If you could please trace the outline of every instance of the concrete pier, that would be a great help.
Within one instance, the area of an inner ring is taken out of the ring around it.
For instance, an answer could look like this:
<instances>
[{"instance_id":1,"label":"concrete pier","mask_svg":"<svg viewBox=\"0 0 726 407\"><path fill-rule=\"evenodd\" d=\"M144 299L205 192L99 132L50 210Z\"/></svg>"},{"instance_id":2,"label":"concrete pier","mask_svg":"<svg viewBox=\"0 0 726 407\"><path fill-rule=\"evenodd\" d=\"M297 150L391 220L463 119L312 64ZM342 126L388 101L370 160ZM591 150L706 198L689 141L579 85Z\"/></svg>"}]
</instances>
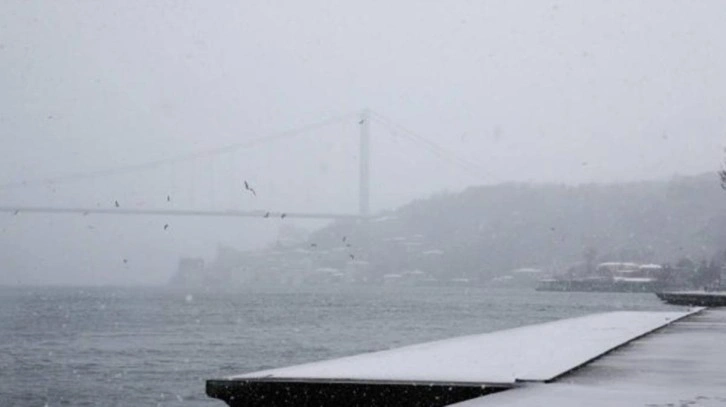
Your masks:
<instances>
[{"instance_id":1,"label":"concrete pier","mask_svg":"<svg viewBox=\"0 0 726 407\"><path fill-rule=\"evenodd\" d=\"M495 406L587 406L640 405L650 407L661 406L704 405L706 401L726 404L726 311L697 309L680 312L617 312L591 315L485 334L456 338L321 362L251 373L207 382L207 395L226 401L231 406L285 406L308 405L392 406L396 405L473 407L482 405Z\"/></svg>"},{"instance_id":2,"label":"concrete pier","mask_svg":"<svg viewBox=\"0 0 726 407\"><path fill-rule=\"evenodd\" d=\"M576 406L601 407L620 406L667 407L726 406L726 309L713 308L688 316L653 333L638 339L550 383L528 384L499 393L457 404L456 407L497 406L502 407L557 406L561 407Z\"/></svg>"}]
</instances>

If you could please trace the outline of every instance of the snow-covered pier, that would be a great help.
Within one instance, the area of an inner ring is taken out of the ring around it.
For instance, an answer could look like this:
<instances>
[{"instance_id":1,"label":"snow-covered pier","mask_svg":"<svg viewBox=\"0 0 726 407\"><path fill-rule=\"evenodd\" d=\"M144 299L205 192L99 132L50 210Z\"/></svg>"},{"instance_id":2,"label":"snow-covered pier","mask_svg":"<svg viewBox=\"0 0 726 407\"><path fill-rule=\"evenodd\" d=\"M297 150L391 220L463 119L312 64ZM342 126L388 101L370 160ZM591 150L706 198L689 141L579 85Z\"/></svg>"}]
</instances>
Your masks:
<instances>
[{"instance_id":1,"label":"snow-covered pier","mask_svg":"<svg viewBox=\"0 0 726 407\"><path fill-rule=\"evenodd\" d=\"M207 394L225 401L231 406L341 405L476 406L604 405L680 405L687 401L707 405L726 404L726 311L696 309L682 312L617 312L591 315L485 334L456 338L338 359L258 372L207 382Z\"/></svg>"},{"instance_id":2,"label":"snow-covered pier","mask_svg":"<svg viewBox=\"0 0 726 407\"><path fill-rule=\"evenodd\" d=\"M502 393L457 404L455 407L499 406L505 407L546 406L586 406L590 407L621 406L674 406L705 407L726 405L726 309L711 308L678 321L651 335L645 336L549 384L534 384L520 387Z\"/></svg>"}]
</instances>

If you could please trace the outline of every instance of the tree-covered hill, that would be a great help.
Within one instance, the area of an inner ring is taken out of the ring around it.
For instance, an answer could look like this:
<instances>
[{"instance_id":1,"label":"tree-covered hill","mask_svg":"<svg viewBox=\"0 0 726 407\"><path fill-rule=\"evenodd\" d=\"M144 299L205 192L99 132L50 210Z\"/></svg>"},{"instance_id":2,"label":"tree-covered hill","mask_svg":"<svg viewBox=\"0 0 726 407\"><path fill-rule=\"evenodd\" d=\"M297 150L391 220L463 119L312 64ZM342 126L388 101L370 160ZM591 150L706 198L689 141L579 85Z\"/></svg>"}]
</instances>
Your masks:
<instances>
[{"instance_id":1,"label":"tree-covered hill","mask_svg":"<svg viewBox=\"0 0 726 407\"><path fill-rule=\"evenodd\" d=\"M355 222L339 222L312 234L308 243L323 248L339 247L344 237L349 252L370 262L373 270L380 274L418 269L443 277L469 277L485 279L516 268L527 267L560 270L582 260L585 252L593 253L598 261L674 262L683 257L690 257L695 260L711 258L726 249L726 193L721 189L716 174L676 178L666 181L654 181L613 184L591 184L578 186L514 184L472 187L460 193L439 195L416 201L373 219L366 228Z\"/></svg>"}]
</instances>

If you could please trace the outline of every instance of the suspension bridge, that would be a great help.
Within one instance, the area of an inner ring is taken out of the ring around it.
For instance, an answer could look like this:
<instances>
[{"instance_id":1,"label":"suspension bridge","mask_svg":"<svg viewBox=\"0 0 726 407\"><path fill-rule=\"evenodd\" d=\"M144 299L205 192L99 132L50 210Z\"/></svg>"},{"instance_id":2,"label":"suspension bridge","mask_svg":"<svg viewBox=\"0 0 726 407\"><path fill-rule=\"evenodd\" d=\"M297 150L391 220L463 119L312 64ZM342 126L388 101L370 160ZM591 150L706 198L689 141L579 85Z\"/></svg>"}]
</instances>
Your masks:
<instances>
[{"instance_id":1,"label":"suspension bridge","mask_svg":"<svg viewBox=\"0 0 726 407\"><path fill-rule=\"evenodd\" d=\"M117 205L110 207L103 207L99 205L71 206L66 207L53 205L40 206L20 205L0 205L0 213L23 214L123 215L130 216L161 216L255 218L283 219L288 218L311 219L368 219L371 215L371 128L370 124L374 121L388 129L391 134L395 134L419 145L438 158L456 166L462 170L478 176L482 175L484 170L474 163L468 161L427 138L423 137L390 119L384 115L367 109L357 114L344 115L286 131L257 138L246 142L143 163L87 172L76 173L40 179L26 180L0 185L0 192L21 189L52 186L89 181L127 174L137 174L192 161L204 159L211 159L242 150L254 149L277 141L288 140L327 126L344 121L356 120L358 128L358 213L331 213L326 211L310 212L254 209L249 210L225 209L227 210L130 207Z\"/></svg>"}]
</instances>

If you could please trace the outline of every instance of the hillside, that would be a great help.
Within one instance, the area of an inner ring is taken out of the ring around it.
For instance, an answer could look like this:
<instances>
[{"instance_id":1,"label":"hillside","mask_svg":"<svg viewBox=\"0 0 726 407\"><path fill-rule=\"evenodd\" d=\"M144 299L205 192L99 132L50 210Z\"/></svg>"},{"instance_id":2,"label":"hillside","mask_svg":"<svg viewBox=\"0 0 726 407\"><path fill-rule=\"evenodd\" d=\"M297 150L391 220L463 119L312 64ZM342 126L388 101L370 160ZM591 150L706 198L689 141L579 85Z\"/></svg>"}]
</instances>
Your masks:
<instances>
[{"instance_id":1,"label":"hillside","mask_svg":"<svg viewBox=\"0 0 726 407\"><path fill-rule=\"evenodd\" d=\"M355 221L336 222L313 233L304 242L279 244L265 251L241 252L228 248L222 249L212 263L180 279L181 271L176 277L175 284L198 284L249 285L355 283L381 283L387 275L440 281L489 281L515 269L530 268L559 272L584 261L586 255L594 262L627 261L643 263L674 263L687 257L696 262L717 257L722 261L726 243L726 191L721 190L716 174L675 178L670 180L613 184L593 184L580 186L513 184L473 187L457 194L443 194L415 201L396 210L379 214L367 223Z\"/></svg>"},{"instance_id":2,"label":"hillside","mask_svg":"<svg viewBox=\"0 0 726 407\"><path fill-rule=\"evenodd\" d=\"M446 194L415 201L395 211L381 215L370 223L368 232L355 223L337 223L313 234L309 241L322 248L336 247L341 236L347 236L346 240L364 247L369 241L369 251L360 249L357 255L370 261L377 273L399 272L403 270L419 269L437 275L476 277L494 276L515 268L532 267L554 270L582 261L585 251L594 252L598 261L674 262L680 258L707 259L726 249L726 192L721 189L716 175L707 174L702 176L675 178L668 181L656 181L615 184L594 184L577 186L512 184L473 187L457 194Z\"/></svg>"}]
</instances>

